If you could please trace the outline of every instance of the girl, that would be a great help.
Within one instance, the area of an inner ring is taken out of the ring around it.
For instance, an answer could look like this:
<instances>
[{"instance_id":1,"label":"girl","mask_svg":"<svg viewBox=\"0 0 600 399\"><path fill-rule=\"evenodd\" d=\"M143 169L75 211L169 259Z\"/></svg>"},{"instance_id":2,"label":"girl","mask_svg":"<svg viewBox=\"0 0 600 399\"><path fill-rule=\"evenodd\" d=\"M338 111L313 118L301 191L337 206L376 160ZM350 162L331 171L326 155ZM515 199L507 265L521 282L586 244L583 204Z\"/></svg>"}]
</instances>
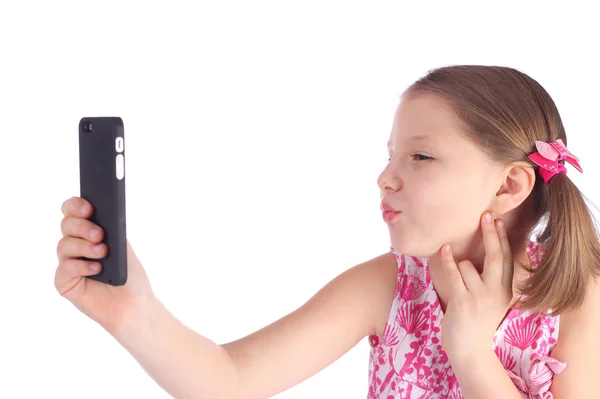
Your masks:
<instances>
[{"instance_id":1,"label":"girl","mask_svg":"<svg viewBox=\"0 0 600 399\"><path fill-rule=\"evenodd\" d=\"M600 358L600 245L591 214L579 190L566 175L566 161L581 171L577 158L566 149L567 140L561 119L551 96L531 77L511 68L483 66L453 66L435 69L406 89L396 111L388 145L390 160L377 180L381 191L383 217L389 229L392 250L351 268L335 278L300 308L272 324L237 341L219 345L183 326L155 297L145 273L132 248L128 246L129 280L124 287L107 286L84 277L99 272L100 265L79 260L80 256L100 259L106 252L101 229L87 220L93 211L89 203L78 197L63 203L62 238L58 245L59 265L54 279L57 291L113 335L164 389L177 398L267 398L300 382L334 362L366 336L371 344L368 398L536 398L595 398L595 360ZM541 233L530 240L537 226L543 227Z\"/></svg>"}]
</instances>

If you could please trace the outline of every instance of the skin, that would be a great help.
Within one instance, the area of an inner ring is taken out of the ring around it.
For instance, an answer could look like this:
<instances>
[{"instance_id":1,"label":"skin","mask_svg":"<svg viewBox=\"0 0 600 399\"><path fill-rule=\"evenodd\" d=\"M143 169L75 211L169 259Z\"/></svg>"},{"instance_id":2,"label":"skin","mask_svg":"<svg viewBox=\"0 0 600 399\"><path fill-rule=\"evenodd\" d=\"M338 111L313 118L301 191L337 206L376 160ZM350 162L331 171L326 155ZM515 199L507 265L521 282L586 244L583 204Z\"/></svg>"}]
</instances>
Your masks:
<instances>
[{"instance_id":1,"label":"skin","mask_svg":"<svg viewBox=\"0 0 600 399\"><path fill-rule=\"evenodd\" d=\"M517 209L531 192L535 179L534 171L528 163L494 164L479 148L464 137L464 126L444 101L432 94L402 98L395 114L390 139L390 161L377 180L383 199L403 213L388 225L391 243L397 251L410 255L429 257L432 281L445 311L443 323L443 344L451 361L465 398L521 398L490 347L493 333L516 298L512 287L526 275L513 261L525 259L523 238L511 235L511 228L518 219ZM101 235L87 219L92 213L91 207L82 198L71 198L63 204L62 238L57 247L59 262L54 281L58 292L107 330L141 365L156 382L175 398L217 397L222 398L259 398L270 397L297 384L331 364L369 334L383 334L393 299L398 267L394 256L389 252L349 268L330 282L298 309L256 332L224 345L218 345L184 326L154 296L140 261L128 244L129 281L122 287L105 286L84 277L98 272L89 269L89 263L77 260L78 255L101 259L106 248L93 253L92 246L101 241ZM600 313L597 309L600 289L591 281L589 293L581 309L562 315L559 340L552 355L568 364L566 371L555 377L552 386L554 398L592 398L593 363L599 356ZM489 210L494 222L486 222L483 217ZM443 244L449 244L450 252L441 251ZM496 227L501 219L505 228ZM429 136L425 140L414 136Z\"/></svg>"}]
</instances>

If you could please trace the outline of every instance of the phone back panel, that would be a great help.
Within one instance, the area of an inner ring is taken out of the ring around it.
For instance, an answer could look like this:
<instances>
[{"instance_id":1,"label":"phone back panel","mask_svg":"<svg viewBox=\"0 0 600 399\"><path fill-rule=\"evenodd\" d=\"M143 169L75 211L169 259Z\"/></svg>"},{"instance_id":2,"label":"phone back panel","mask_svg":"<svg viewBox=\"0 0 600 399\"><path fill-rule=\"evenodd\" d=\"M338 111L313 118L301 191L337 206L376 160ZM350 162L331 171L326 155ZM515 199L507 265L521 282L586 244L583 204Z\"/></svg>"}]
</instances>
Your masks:
<instances>
[{"instance_id":1,"label":"phone back panel","mask_svg":"<svg viewBox=\"0 0 600 399\"><path fill-rule=\"evenodd\" d=\"M125 159L124 126L120 117L87 117L81 119L79 125L80 192L80 196L90 202L94 210L90 220L104 230L104 237L103 242L108 246L108 254L100 260L102 271L98 274L87 278L117 286L126 284L127 278L127 253L125 183Z\"/></svg>"}]
</instances>

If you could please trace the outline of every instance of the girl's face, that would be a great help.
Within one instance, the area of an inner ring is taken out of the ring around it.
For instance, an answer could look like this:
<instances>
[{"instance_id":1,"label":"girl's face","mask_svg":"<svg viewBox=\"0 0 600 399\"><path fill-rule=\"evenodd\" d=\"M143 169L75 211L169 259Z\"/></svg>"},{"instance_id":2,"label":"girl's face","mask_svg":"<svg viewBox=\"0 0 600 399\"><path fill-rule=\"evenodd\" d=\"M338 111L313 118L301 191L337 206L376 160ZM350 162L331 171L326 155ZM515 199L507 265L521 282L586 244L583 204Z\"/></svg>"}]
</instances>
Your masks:
<instances>
[{"instance_id":1,"label":"girl's face","mask_svg":"<svg viewBox=\"0 0 600 399\"><path fill-rule=\"evenodd\" d=\"M492 162L479 147L463 136L464 126L448 103L438 96L431 94L420 94L403 98L396 111L389 141L389 162L378 178L378 182L381 192L381 199L401 213L387 223L390 232L391 244L398 252L413 256L431 257L446 243L452 244L455 254L466 254L472 249L476 235L480 229L480 217L489 207L502 182L501 175L502 166Z\"/></svg>"}]
</instances>

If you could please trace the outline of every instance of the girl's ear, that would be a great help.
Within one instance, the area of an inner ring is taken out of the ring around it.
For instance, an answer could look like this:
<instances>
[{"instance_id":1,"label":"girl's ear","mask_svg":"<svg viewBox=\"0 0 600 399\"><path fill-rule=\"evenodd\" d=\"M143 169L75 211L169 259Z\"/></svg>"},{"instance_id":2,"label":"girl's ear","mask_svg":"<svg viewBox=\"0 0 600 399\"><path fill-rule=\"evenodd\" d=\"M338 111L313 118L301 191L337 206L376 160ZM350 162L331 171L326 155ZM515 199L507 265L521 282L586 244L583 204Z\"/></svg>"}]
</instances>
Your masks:
<instances>
[{"instance_id":1,"label":"girl's ear","mask_svg":"<svg viewBox=\"0 0 600 399\"><path fill-rule=\"evenodd\" d=\"M535 169L529 164L525 162L514 162L506 165L501 175L502 179L501 185L494 198L492 205L493 211L499 214L505 214L521 205L528 197L533 189L536 179Z\"/></svg>"}]
</instances>

